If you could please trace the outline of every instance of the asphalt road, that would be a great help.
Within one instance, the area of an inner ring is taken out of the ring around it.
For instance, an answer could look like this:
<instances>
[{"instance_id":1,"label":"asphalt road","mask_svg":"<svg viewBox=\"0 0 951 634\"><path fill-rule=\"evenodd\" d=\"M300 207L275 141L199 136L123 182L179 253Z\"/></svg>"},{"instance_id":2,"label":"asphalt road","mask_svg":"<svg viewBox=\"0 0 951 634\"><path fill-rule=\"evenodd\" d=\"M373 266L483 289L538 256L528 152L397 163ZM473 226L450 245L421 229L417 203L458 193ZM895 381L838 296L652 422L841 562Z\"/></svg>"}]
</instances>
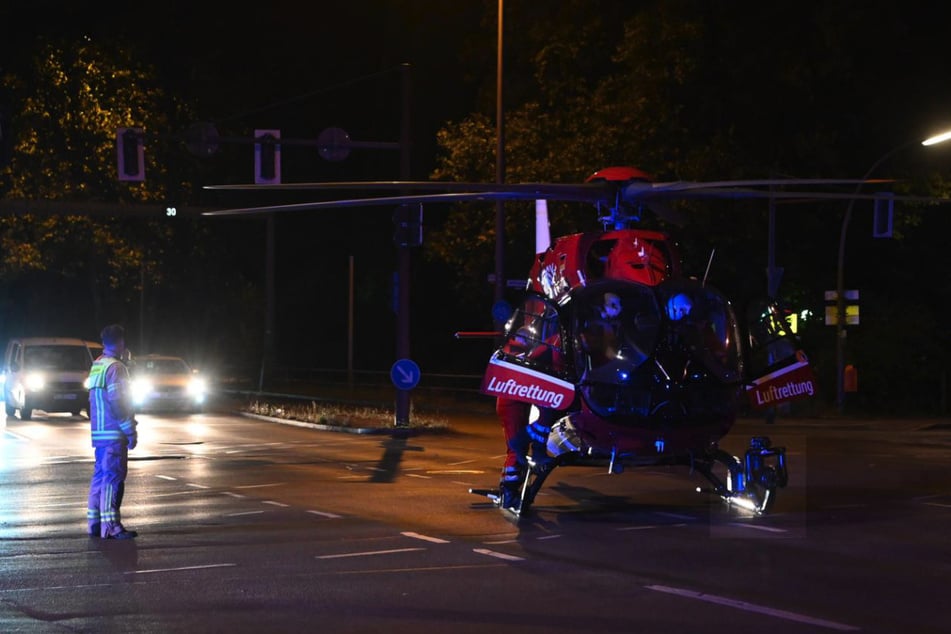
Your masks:
<instances>
[{"instance_id":1,"label":"asphalt road","mask_svg":"<svg viewBox=\"0 0 951 634\"><path fill-rule=\"evenodd\" d=\"M7 420L0 436L0 631L7 632L450 632L772 632L949 632L951 621L943 601L951 584L951 473L951 426L943 421L780 421L774 425L740 420L722 446L741 454L750 435L767 435L786 448L791 481L768 516L753 517L694 490L703 480L680 468L646 468L613 475L587 468L562 468L550 476L531 514L517 522L467 490L496 483L502 456L499 426L486 415L451 417L451 433L404 437L333 432L252 419L224 412L175 417L140 415L140 446L133 452L123 512L126 525L141 532L134 542L105 542L85 536L85 498L92 456L85 419L37 414L34 421Z\"/></svg>"}]
</instances>

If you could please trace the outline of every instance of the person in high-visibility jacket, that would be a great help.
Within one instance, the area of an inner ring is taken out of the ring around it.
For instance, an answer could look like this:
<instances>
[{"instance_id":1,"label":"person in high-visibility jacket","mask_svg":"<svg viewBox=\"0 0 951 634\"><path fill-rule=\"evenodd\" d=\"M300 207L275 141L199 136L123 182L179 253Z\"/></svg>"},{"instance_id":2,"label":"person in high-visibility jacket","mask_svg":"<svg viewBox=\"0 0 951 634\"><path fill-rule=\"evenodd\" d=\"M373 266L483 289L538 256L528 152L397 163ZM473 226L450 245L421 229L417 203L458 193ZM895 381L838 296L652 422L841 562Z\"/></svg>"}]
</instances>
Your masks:
<instances>
[{"instance_id":1,"label":"person in high-visibility jacket","mask_svg":"<svg viewBox=\"0 0 951 634\"><path fill-rule=\"evenodd\" d=\"M90 486L87 509L88 533L106 539L132 539L138 534L123 527L120 510L128 467L128 451L137 445L137 427L129 386L129 372L122 359L126 351L124 329L121 325L115 324L105 327L100 334L105 351L93 363L86 383L89 393L89 416L91 427L91 439L95 454L95 464Z\"/></svg>"}]
</instances>

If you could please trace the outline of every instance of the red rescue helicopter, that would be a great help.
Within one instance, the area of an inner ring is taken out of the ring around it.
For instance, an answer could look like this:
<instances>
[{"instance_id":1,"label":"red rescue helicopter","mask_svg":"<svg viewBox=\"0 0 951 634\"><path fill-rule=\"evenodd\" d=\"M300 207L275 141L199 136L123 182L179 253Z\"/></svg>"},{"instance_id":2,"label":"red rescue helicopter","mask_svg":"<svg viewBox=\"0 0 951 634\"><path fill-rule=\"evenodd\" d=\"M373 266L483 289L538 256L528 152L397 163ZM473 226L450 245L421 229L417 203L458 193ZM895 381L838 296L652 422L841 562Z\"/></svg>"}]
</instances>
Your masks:
<instances>
[{"instance_id":1,"label":"red rescue helicopter","mask_svg":"<svg viewBox=\"0 0 951 634\"><path fill-rule=\"evenodd\" d=\"M752 323L740 325L729 300L703 279L684 274L676 244L667 233L635 227L645 209L669 218L665 201L698 198L770 198L796 200L872 198L876 195L830 191L829 187L888 182L881 180L780 179L700 182L656 182L635 167L604 168L580 184L501 184L422 181L391 181L212 186L208 189L402 191L412 193L213 211L207 216L483 200L536 200L539 241L522 302L507 321L502 344L489 358L481 389L485 395L530 403L538 415L532 430L545 439L545 455L526 456L528 467L521 477L518 500L505 506L497 489L470 489L519 517L527 512L550 473L561 466L599 466L614 474L633 466L680 465L704 476L711 486L703 490L756 514L766 513L788 479L784 448L773 446L768 437L752 437L743 456L735 456L720 448L718 442L730 431L743 398L754 408L772 407L816 394L816 382L808 360L786 322L778 301L765 302ZM548 238L547 200L590 202L598 209L603 230Z\"/></svg>"}]
</instances>

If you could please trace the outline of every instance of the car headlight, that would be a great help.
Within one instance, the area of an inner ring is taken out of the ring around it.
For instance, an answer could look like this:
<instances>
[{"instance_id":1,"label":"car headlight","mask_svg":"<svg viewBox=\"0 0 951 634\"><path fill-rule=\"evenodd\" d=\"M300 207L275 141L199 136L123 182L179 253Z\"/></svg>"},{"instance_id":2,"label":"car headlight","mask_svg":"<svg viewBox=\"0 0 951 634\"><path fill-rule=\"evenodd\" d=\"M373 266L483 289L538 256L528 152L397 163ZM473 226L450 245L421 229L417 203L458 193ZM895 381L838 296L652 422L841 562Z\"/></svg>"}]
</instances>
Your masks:
<instances>
[{"instance_id":1,"label":"car headlight","mask_svg":"<svg viewBox=\"0 0 951 634\"><path fill-rule=\"evenodd\" d=\"M24 383L27 390L32 391L42 391L45 387L45 377L42 373L29 373L25 376Z\"/></svg>"},{"instance_id":2,"label":"car headlight","mask_svg":"<svg viewBox=\"0 0 951 634\"><path fill-rule=\"evenodd\" d=\"M144 402L153 389L153 385L148 379L142 378L137 378L132 380L130 384L132 399L135 404L140 404Z\"/></svg>"},{"instance_id":3,"label":"car headlight","mask_svg":"<svg viewBox=\"0 0 951 634\"><path fill-rule=\"evenodd\" d=\"M203 378L197 377L192 377L187 384L187 392L191 398L199 402L203 400L207 392L207 383Z\"/></svg>"}]
</instances>

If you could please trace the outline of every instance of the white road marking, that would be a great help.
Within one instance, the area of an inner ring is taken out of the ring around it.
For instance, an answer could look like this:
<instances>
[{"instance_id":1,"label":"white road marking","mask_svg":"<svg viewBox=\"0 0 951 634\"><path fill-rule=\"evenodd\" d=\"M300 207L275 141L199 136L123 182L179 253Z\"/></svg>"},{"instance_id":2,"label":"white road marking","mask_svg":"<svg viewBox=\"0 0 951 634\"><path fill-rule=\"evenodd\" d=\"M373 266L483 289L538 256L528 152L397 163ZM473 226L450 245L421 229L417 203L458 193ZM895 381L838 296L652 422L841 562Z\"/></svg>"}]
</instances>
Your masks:
<instances>
[{"instance_id":1,"label":"white road marking","mask_svg":"<svg viewBox=\"0 0 951 634\"><path fill-rule=\"evenodd\" d=\"M369 574L392 573L423 572L451 570L479 569L501 567L505 565L500 563L491 563L487 564L477 564L451 565L420 567L358 570L352 570L334 571L329 574L337 575L364 575Z\"/></svg>"},{"instance_id":2,"label":"white road marking","mask_svg":"<svg viewBox=\"0 0 951 634\"><path fill-rule=\"evenodd\" d=\"M409 548L395 549L376 551L367 551L351 553L347 553L332 555L315 556L316 559L329 559L355 557L381 555L407 552L420 551L425 550L425 548Z\"/></svg>"},{"instance_id":3,"label":"white road marking","mask_svg":"<svg viewBox=\"0 0 951 634\"><path fill-rule=\"evenodd\" d=\"M235 487L237 489L244 489L265 488L272 487L281 486L285 484L284 482L279 482L275 483L271 483L252 485L243 485Z\"/></svg>"},{"instance_id":4,"label":"white road marking","mask_svg":"<svg viewBox=\"0 0 951 634\"><path fill-rule=\"evenodd\" d=\"M767 532L780 533L785 533L789 532L786 529L750 524L741 523L737 522L733 522L728 525Z\"/></svg>"},{"instance_id":5,"label":"white road marking","mask_svg":"<svg viewBox=\"0 0 951 634\"><path fill-rule=\"evenodd\" d=\"M226 514L227 517L233 517L249 515L254 515L263 514L266 512L262 510L258 510L254 511L239 512Z\"/></svg>"},{"instance_id":6,"label":"white road marking","mask_svg":"<svg viewBox=\"0 0 951 634\"><path fill-rule=\"evenodd\" d=\"M291 505L271 500L265 500L261 503L276 506L284 508L288 507Z\"/></svg>"},{"instance_id":7,"label":"white road marking","mask_svg":"<svg viewBox=\"0 0 951 634\"><path fill-rule=\"evenodd\" d=\"M435 543L442 543L440 544L450 543L449 541L444 539L428 536L413 532L402 532L401 534L407 537L418 539Z\"/></svg>"},{"instance_id":8,"label":"white road marking","mask_svg":"<svg viewBox=\"0 0 951 634\"><path fill-rule=\"evenodd\" d=\"M222 564L214 564L195 566L173 568L153 569L127 571L123 574L147 574L163 572L169 572L206 569L228 567L234 567L238 565L234 563L224 563Z\"/></svg>"},{"instance_id":9,"label":"white road marking","mask_svg":"<svg viewBox=\"0 0 951 634\"><path fill-rule=\"evenodd\" d=\"M524 558L495 551L487 549L476 548L472 550L477 553L509 561L523 561Z\"/></svg>"},{"instance_id":10,"label":"white road marking","mask_svg":"<svg viewBox=\"0 0 951 634\"><path fill-rule=\"evenodd\" d=\"M784 619L842 631L856 631L861 628L787 611L749 603L746 602L689 590L659 585L647 585L647 589L699 600Z\"/></svg>"},{"instance_id":11,"label":"white road marking","mask_svg":"<svg viewBox=\"0 0 951 634\"><path fill-rule=\"evenodd\" d=\"M156 475L156 477L162 479L170 481L177 481L177 478L171 476L163 475Z\"/></svg>"},{"instance_id":12,"label":"white road marking","mask_svg":"<svg viewBox=\"0 0 951 634\"><path fill-rule=\"evenodd\" d=\"M186 483L186 486L194 488L202 489L206 489L211 488L207 486L195 483Z\"/></svg>"},{"instance_id":13,"label":"white road marking","mask_svg":"<svg viewBox=\"0 0 951 634\"><path fill-rule=\"evenodd\" d=\"M408 473L404 475L407 477L411 477L423 479L433 479L429 476L417 474Z\"/></svg>"},{"instance_id":14,"label":"white road marking","mask_svg":"<svg viewBox=\"0 0 951 634\"><path fill-rule=\"evenodd\" d=\"M325 512L314 510L309 510L305 512L312 514L328 518L333 519L341 518L342 516L333 513Z\"/></svg>"}]
</instances>

